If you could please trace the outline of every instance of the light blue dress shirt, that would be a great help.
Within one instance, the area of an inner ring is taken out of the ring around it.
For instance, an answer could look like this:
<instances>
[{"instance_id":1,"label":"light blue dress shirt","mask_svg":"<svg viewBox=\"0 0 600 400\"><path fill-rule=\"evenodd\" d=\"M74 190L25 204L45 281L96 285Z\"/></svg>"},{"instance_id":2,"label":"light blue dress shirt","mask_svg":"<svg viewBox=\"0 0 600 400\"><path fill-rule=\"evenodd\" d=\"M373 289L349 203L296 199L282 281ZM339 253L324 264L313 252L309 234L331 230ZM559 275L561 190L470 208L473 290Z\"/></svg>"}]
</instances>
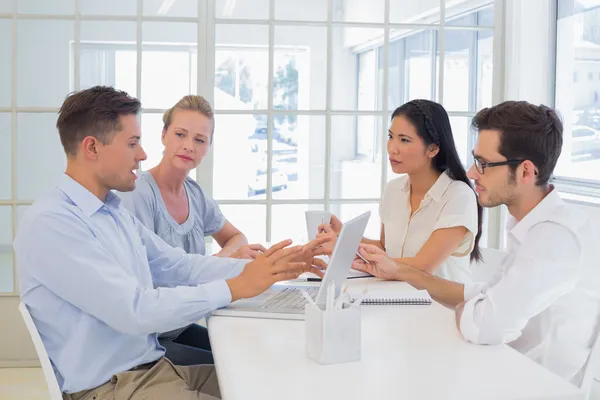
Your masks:
<instances>
[{"instance_id":1,"label":"light blue dress shirt","mask_svg":"<svg viewBox=\"0 0 600 400\"><path fill-rule=\"evenodd\" d=\"M231 303L231 294L225 280L238 275L248 261L186 254L184 250L171 247L145 227L122 206L117 194L109 193L104 203L77 182L65 175L61 184L32 205L22 220L14 243L22 301L27 305L51 360L60 386L64 392L72 393L97 387L108 381L115 374L158 359L164 355L165 349L158 344L156 332L173 330L193 323L212 311Z\"/></svg>"}]
</instances>

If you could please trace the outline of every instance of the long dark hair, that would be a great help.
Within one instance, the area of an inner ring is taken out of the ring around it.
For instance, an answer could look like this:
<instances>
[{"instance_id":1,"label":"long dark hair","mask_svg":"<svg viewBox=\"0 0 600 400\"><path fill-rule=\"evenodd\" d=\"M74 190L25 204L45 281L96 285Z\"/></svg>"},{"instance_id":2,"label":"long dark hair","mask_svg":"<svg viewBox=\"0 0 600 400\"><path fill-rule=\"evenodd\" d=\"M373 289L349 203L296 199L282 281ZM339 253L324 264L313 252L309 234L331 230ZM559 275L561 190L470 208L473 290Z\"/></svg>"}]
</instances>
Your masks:
<instances>
[{"instance_id":1,"label":"long dark hair","mask_svg":"<svg viewBox=\"0 0 600 400\"><path fill-rule=\"evenodd\" d=\"M474 190L458 155L455 144L448 115L446 111L440 104L427 100L413 100L399 107L392 113L392 119L398 116L402 116L408 119L415 128L418 134L427 146L433 144L438 146L439 150L437 154L433 159L433 165L436 170L442 173L447 170L449 175L452 179L461 181L465 183ZM471 261L477 260L481 260L481 251L479 247L479 243L482 232L483 208L477 202L478 224L478 230L475 239L473 250L470 256Z\"/></svg>"}]
</instances>

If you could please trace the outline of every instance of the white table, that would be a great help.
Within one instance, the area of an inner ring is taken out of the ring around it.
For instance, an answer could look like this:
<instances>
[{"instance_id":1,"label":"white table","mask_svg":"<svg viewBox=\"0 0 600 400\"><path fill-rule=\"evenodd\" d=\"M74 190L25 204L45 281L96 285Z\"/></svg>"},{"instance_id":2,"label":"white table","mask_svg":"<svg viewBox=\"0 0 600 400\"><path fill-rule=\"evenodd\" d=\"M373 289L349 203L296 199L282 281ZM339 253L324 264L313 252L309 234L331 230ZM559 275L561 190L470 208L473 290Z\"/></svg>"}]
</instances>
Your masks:
<instances>
[{"instance_id":1,"label":"white table","mask_svg":"<svg viewBox=\"0 0 600 400\"><path fill-rule=\"evenodd\" d=\"M478 400L509 399L554 399L559 400L584 399L579 389L558 377L508 346L479 346L465 342L456 328L454 313L435 302L432 306L362 306L362 358L360 362L323 366L305 357L305 321L294 321L212 316L208 322L210 337L222 394L224 400L282 399L317 400L323 399L364 400L408 399L413 400L469 399ZM415 290L408 285L398 282L383 282L372 279L358 279L351 282L353 286L386 286L400 290Z\"/></svg>"}]
</instances>

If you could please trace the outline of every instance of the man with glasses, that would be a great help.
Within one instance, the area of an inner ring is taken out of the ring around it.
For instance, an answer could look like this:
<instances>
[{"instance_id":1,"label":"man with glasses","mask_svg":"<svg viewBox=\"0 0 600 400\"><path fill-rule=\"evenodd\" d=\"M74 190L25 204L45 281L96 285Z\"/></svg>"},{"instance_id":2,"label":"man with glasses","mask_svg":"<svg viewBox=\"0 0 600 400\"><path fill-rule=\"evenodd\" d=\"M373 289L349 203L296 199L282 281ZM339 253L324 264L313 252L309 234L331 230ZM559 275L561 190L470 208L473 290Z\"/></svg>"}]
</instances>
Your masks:
<instances>
[{"instance_id":1,"label":"man with glasses","mask_svg":"<svg viewBox=\"0 0 600 400\"><path fill-rule=\"evenodd\" d=\"M488 282L460 284L439 278L407 265L397 264L374 246L362 245L361 254L371 262L355 261L354 267L380 277L404 281L419 289L426 289L436 300L456 310L456 323L464 338L476 344L508 344L551 370L576 384L581 382L581 370L587 360L598 319L599 305L598 274L596 264L589 254L596 236L589 234L591 227L585 215L580 215L565 204L549 181L562 149L563 126L556 112L545 106L535 106L526 102L509 101L480 111L474 118L472 126L480 132L473 154L474 163L467 175L474 180L479 203L485 207L506 206L509 212L507 254L495 277Z\"/></svg>"}]
</instances>

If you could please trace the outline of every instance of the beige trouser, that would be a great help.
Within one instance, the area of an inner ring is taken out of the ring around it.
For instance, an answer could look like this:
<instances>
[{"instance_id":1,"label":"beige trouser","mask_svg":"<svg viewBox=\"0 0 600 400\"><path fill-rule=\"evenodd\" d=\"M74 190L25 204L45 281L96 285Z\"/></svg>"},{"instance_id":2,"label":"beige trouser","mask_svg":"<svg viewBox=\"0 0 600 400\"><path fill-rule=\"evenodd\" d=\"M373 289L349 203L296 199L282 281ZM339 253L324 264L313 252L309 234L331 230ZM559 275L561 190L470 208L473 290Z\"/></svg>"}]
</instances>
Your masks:
<instances>
[{"instance_id":1,"label":"beige trouser","mask_svg":"<svg viewBox=\"0 0 600 400\"><path fill-rule=\"evenodd\" d=\"M213 365L175 366L167 359L163 357L156 364L116 374L110 381L96 388L71 394L63 394L63 400L140 400L144 399L152 400L156 399L211 400L220 399L220 392L215 369Z\"/></svg>"}]
</instances>

